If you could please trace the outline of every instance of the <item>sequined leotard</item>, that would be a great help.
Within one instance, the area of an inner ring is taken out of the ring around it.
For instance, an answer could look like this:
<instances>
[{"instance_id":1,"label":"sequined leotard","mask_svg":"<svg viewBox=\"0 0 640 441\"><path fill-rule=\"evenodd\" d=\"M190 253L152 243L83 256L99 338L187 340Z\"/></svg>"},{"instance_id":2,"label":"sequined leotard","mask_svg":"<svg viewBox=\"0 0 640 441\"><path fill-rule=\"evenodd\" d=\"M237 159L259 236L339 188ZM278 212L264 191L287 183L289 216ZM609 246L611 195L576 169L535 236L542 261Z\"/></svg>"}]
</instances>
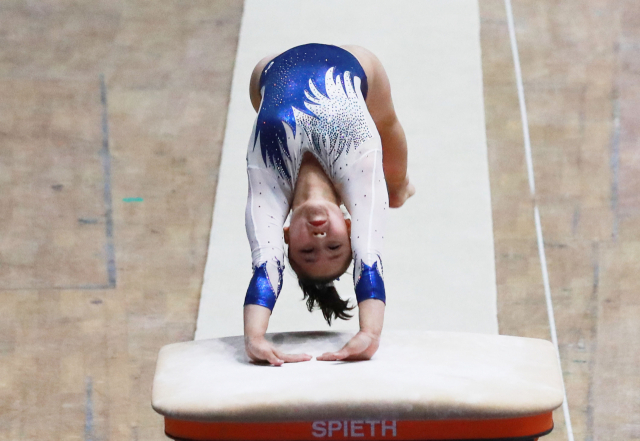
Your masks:
<instances>
[{"instance_id":1,"label":"sequined leotard","mask_svg":"<svg viewBox=\"0 0 640 441\"><path fill-rule=\"evenodd\" d=\"M351 238L354 284L358 302L372 298L385 301L381 256L385 213L388 208L388 196L382 166L382 148L379 134L366 106L367 80L364 70L352 54L336 46L309 44L290 49L270 61L263 70L260 81L262 100L248 148L247 163L249 186L245 217L247 235L251 246L254 273L245 299L245 304L258 304L272 309L281 290L284 265L284 249L282 229L292 203L295 185L304 152L311 152L317 158L334 185L352 219Z\"/></svg>"}]
</instances>

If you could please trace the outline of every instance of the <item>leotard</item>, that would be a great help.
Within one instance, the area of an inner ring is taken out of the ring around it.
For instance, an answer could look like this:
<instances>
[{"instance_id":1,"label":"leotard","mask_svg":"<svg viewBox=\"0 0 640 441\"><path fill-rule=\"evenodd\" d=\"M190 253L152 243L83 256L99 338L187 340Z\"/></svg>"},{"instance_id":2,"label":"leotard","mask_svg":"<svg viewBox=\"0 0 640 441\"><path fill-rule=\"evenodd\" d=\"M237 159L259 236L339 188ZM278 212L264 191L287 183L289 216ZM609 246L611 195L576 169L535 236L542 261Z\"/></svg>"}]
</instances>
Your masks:
<instances>
[{"instance_id":1,"label":"leotard","mask_svg":"<svg viewBox=\"0 0 640 441\"><path fill-rule=\"evenodd\" d=\"M358 302L372 298L386 301L381 258L385 215L388 208L388 197L382 165L382 148L379 134L366 106L365 99L368 88L365 72L355 57L347 51L336 46L317 44L309 44L293 48L277 56L264 67L260 81L262 101L248 146L247 167L249 186L245 216L246 230L252 253L253 274L245 299L245 304L257 304L272 309L281 290L284 265L284 246L282 229L292 204L295 185L304 153L310 152L316 157L331 180L351 216L351 243L354 262L353 279Z\"/></svg>"}]
</instances>

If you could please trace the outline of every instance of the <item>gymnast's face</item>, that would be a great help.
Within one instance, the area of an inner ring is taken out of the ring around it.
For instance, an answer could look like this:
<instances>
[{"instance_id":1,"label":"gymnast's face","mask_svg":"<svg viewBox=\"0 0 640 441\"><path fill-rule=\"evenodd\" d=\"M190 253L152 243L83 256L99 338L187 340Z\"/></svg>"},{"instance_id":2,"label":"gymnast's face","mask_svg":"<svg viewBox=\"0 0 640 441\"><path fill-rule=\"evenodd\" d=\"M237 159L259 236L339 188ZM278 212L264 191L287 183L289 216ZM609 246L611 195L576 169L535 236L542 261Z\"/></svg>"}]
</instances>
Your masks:
<instances>
[{"instance_id":1,"label":"gymnast's face","mask_svg":"<svg viewBox=\"0 0 640 441\"><path fill-rule=\"evenodd\" d=\"M289 246L289 259L295 272L299 270L309 277L320 279L341 275L349 264L351 259L350 231L351 223L349 219L345 219L337 204L326 201L310 200L297 207L292 211L290 226L284 228L284 235L285 241Z\"/></svg>"}]
</instances>

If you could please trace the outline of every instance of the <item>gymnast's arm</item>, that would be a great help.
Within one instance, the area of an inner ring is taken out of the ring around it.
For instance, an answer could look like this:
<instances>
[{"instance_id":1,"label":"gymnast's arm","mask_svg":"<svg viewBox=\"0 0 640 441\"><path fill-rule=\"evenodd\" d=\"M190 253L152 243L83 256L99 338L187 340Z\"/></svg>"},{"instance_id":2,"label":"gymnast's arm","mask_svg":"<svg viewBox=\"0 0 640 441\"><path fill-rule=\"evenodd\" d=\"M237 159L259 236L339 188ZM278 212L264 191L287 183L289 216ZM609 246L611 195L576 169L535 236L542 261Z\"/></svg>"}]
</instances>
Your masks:
<instances>
[{"instance_id":1,"label":"gymnast's arm","mask_svg":"<svg viewBox=\"0 0 640 441\"><path fill-rule=\"evenodd\" d=\"M244 305L244 324L245 346L248 356L255 361L267 361L274 365L280 365L285 362L309 361L311 357L306 354L288 355L277 351L265 338L270 316L281 289L284 266L284 249L282 228L289 210L291 189L286 181L277 178L277 172L264 166L258 148L249 148L247 157L248 193L245 215L245 226L252 254L253 275L246 294Z\"/></svg>"},{"instance_id":2,"label":"gymnast's arm","mask_svg":"<svg viewBox=\"0 0 640 441\"><path fill-rule=\"evenodd\" d=\"M244 314L244 325L245 347L248 356L254 361L266 361L273 365L281 365L285 362L308 361L311 357L306 354L289 355L277 351L265 338L270 316L281 286L283 251L281 233L283 224L289 209L289 205L280 183L274 177L272 171L267 171L254 143L255 133L252 133L247 157L249 184L249 191L245 215L246 229L251 248L254 273L245 299ZM263 69L276 54L272 54L259 61L252 72L249 89L251 102L255 110L259 111L262 97L259 88L260 77Z\"/></svg>"},{"instance_id":3,"label":"gymnast's arm","mask_svg":"<svg viewBox=\"0 0 640 441\"><path fill-rule=\"evenodd\" d=\"M386 297L382 272L383 239L388 198L386 184L384 178L380 139L375 133L369 140L359 146L360 158L345 159L345 168L347 159L349 166L344 176L338 174L340 193L345 206L351 214L351 244L355 259L354 272L355 291L359 309L360 331L339 351L326 353L317 358L322 361L345 360L363 360L370 359L378 349L383 325ZM351 154L359 154L356 150Z\"/></svg>"}]
</instances>

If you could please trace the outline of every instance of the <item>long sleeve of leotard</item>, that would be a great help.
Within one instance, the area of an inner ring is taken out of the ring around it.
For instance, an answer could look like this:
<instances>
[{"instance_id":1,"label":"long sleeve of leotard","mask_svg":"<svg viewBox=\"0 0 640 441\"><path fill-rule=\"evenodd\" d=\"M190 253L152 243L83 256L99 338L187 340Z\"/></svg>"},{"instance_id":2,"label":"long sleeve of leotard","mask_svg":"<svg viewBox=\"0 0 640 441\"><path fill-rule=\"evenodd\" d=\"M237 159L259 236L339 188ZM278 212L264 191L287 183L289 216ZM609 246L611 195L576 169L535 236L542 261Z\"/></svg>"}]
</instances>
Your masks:
<instances>
[{"instance_id":1,"label":"long sleeve of leotard","mask_svg":"<svg viewBox=\"0 0 640 441\"><path fill-rule=\"evenodd\" d=\"M261 157L257 157L260 153L259 145L250 145L247 157L248 193L245 215L245 223L247 236L250 244L252 256L253 275L245 299L245 304L256 304L272 309L280 292L284 267L284 257L283 226L289 211L290 202L292 195L290 183L280 177L269 168L265 166Z\"/></svg>"},{"instance_id":2,"label":"long sleeve of leotard","mask_svg":"<svg viewBox=\"0 0 640 441\"><path fill-rule=\"evenodd\" d=\"M374 139L379 136L376 131L375 138L358 146L362 149L366 149L351 162L344 161L347 171L341 179L341 195L344 203L351 216L351 243L354 261L354 286L358 302L369 299L386 300L383 276L382 259L386 212L389 208L388 201L388 195L382 165L382 152L379 142Z\"/></svg>"}]
</instances>

